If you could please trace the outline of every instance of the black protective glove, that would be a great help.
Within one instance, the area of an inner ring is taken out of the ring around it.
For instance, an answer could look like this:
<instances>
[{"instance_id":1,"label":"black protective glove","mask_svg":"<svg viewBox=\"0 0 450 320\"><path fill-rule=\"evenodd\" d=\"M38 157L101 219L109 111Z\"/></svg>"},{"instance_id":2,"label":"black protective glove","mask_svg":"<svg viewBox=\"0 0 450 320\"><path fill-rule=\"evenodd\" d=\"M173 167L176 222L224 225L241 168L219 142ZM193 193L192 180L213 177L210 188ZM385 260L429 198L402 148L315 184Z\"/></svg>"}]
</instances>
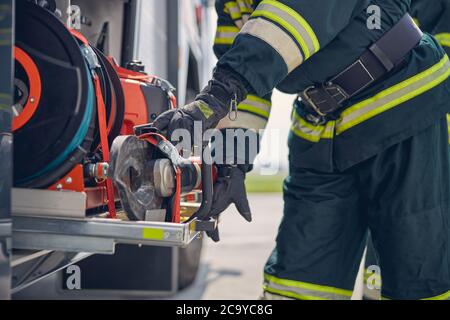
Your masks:
<instances>
[{"instance_id":1,"label":"black protective glove","mask_svg":"<svg viewBox=\"0 0 450 320\"><path fill-rule=\"evenodd\" d=\"M218 219L221 213L227 209L233 202L241 216L248 222L252 222L252 217L246 193L245 182L246 174L252 170L254 160L259 151L259 147L260 137L258 133L252 130L235 128L237 129L225 129L221 130L222 138L222 144L212 141L214 147L213 156L218 172L217 179L214 185L214 193L211 210L208 216L213 218ZM215 242L219 241L219 232L217 228L215 231L206 233ZM227 149L232 145L232 150ZM230 139L233 139L233 143L231 143ZM256 146L251 144L256 142Z\"/></svg>"},{"instance_id":2,"label":"black protective glove","mask_svg":"<svg viewBox=\"0 0 450 320\"><path fill-rule=\"evenodd\" d=\"M213 78L205 89L197 96L195 101L183 107L167 111L162 114L154 121L153 126L165 133L169 140L172 136L173 132L177 129L187 129L191 135L191 139L194 139L194 121L201 121L203 131L216 127L220 120L224 118L229 112L232 106L236 106L245 99L247 94L246 83L241 77L231 71L220 69L216 69L214 73ZM203 134L202 131L196 134Z\"/></svg>"},{"instance_id":3,"label":"black protective glove","mask_svg":"<svg viewBox=\"0 0 450 320\"><path fill-rule=\"evenodd\" d=\"M239 213L246 221L251 222L252 220L252 216L246 192L245 181L246 173L250 170L251 166L245 165L239 165L235 166L227 165L216 165L218 169L218 174L216 182L214 186L214 192L212 208L209 216L218 220L219 215L229 207L233 203L234 203ZM206 233L213 241L217 242L220 241L218 227L216 230Z\"/></svg>"}]
</instances>

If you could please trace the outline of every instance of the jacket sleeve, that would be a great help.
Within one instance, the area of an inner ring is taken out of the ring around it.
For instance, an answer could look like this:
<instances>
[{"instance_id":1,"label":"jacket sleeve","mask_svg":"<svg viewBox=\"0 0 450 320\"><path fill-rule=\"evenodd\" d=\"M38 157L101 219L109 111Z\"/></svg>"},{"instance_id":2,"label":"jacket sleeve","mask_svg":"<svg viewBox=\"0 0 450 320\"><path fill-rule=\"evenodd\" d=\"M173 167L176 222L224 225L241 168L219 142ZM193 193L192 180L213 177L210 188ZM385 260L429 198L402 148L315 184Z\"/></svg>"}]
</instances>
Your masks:
<instances>
[{"instance_id":1,"label":"jacket sleeve","mask_svg":"<svg viewBox=\"0 0 450 320\"><path fill-rule=\"evenodd\" d=\"M219 59L231 48L234 41L239 32L250 17L254 10L255 6L253 0L238 0L234 1L226 0L216 0L216 9L218 17L217 28L214 44L214 53ZM261 129L265 128L269 118L271 109L271 92L263 97L260 97L254 94L249 94L245 100L238 105L238 117L233 121L227 117L220 122L218 127L221 129L228 128Z\"/></svg>"},{"instance_id":2,"label":"jacket sleeve","mask_svg":"<svg viewBox=\"0 0 450 320\"><path fill-rule=\"evenodd\" d=\"M254 91L259 96L264 96L275 87L291 72L329 43L349 24L356 8L361 6L361 0L263 0L256 7L249 20L242 28L236 37L231 48L219 59L218 66L233 70L246 79Z\"/></svg>"}]
</instances>

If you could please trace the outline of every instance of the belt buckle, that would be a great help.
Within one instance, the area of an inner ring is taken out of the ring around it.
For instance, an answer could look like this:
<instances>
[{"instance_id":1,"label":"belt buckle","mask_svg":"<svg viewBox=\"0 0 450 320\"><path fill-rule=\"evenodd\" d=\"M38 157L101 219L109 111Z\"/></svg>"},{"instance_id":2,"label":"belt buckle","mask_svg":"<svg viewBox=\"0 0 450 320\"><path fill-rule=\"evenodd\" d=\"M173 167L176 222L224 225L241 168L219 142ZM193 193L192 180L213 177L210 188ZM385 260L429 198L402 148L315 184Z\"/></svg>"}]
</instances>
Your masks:
<instances>
[{"instance_id":1,"label":"belt buckle","mask_svg":"<svg viewBox=\"0 0 450 320\"><path fill-rule=\"evenodd\" d=\"M301 96L307 104L309 106L320 116L324 117L338 109L344 101L348 99L349 95L338 85L331 82L327 82L320 87L312 86L308 87L302 92ZM316 101L312 96L314 89L316 93L322 91L324 92L322 101ZM319 105L329 105L324 111Z\"/></svg>"},{"instance_id":2,"label":"belt buckle","mask_svg":"<svg viewBox=\"0 0 450 320\"><path fill-rule=\"evenodd\" d=\"M313 100L309 93L312 90L319 90L315 87L317 86L310 86L303 91L301 95L301 98L305 100L304 102L316 112L319 116L324 117L327 115L320 110L320 109Z\"/></svg>"}]
</instances>

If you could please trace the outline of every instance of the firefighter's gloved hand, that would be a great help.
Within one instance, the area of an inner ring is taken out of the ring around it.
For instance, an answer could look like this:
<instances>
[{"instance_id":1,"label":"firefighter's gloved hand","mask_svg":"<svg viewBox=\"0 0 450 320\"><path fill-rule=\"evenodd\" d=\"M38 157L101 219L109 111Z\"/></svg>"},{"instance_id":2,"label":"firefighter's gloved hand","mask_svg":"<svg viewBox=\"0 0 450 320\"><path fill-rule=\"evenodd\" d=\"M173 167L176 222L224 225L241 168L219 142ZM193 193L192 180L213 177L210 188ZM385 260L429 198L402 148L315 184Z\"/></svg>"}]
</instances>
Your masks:
<instances>
[{"instance_id":1,"label":"firefighter's gloved hand","mask_svg":"<svg viewBox=\"0 0 450 320\"><path fill-rule=\"evenodd\" d=\"M231 166L229 165L218 165L218 176L214 188L214 194L211 212L208 216L218 219L219 215L224 211L232 204L234 204L239 213L246 221L251 222L252 220L252 215L246 193L245 180L246 174L252 166L244 165ZM218 228L214 231L206 233L213 241L217 242L220 240Z\"/></svg>"},{"instance_id":2,"label":"firefighter's gloved hand","mask_svg":"<svg viewBox=\"0 0 450 320\"><path fill-rule=\"evenodd\" d=\"M220 120L226 116L232 108L244 100L247 94L244 82L239 76L228 70L216 69L214 73L213 78L205 89L197 96L195 101L181 108L170 110L162 114L154 121L153 126L165 133L168 138L172 140L172 135L176 129L185 129L191 134L191 141L194 141L194 133L201 137L204 131L216 127ZM194 132L194 122L200 122L202 128L201 132Z\"/></svg>"},{"instance_id":3,"label":"firefighter's gloved hand","mask_svg":"<svg viewBox=\"0 0 450 320\"><path fill-rule=\"evenodd\" d=\"M206 101L198 100L181 108L169 110L159 116L152 125L167 135L167 138L171 139L174 132L178 129L184 129L188 131L192 139L194 140L194 123L199 121L202 125L202 131L198 132L195 132L196 134L201 136L203 130L215 127L222 118L226 116L227 112L217 104L208 104Z\"/></svg>"}]
</instances>

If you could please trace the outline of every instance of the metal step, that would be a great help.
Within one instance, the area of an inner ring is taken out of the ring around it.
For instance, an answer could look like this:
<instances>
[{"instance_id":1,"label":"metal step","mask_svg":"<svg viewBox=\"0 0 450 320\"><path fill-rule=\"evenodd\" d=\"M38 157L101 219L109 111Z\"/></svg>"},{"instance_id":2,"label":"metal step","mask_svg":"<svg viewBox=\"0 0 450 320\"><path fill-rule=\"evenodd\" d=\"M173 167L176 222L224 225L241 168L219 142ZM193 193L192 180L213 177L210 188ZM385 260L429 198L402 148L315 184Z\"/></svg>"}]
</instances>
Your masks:
<instances>
[{"instance_id":1,"label":"metal step","mask_svg":"<svg viewBox=\"0 0 450 320\"><path fill-rule=\"evenodd\" d=\"M118 243L144 245L185 247L194 239L199 236L203 227L196 220L182 224L159 222L146 222L126 221L98 218L86 218L82 219L64 218L19 216L15 215L13 226L13 249L40 250L51 250L69 252L81 252L105 254L114 254L115 246Z\"/></svg>"}]
</instances>

